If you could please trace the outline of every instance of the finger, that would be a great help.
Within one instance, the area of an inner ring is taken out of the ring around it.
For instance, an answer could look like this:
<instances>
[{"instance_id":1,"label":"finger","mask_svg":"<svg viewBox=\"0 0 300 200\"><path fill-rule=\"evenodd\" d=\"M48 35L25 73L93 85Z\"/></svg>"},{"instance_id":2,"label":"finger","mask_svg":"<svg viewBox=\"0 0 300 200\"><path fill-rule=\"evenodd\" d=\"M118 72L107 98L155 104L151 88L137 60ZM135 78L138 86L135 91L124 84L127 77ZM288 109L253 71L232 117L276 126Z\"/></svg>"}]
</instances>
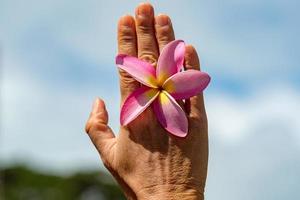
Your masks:
<instances>
[{"instance_id":1,"label":"finger","mask_svg":"<svg viewBox=\"0 0 300 200\"><path fill-rule=\"evenodd\" d=\"M158 45L159 49L159 52L161 52L164 46L175 39L174 33L172 25L170 18L167 15L161 14L155 17L155 31Z\"/></svg>"},{"instance_id":2,"label":"finger","mask_svg":"<svg viewBox=\"0 0 300 200\"><path fill-rule=\"evenodd\" d=\"M121 54L125 54L133 56L137 56L137 43L135 27L135 21L133 17L129 15L124 15L126 16L121 17L118 24L118 52ZM137 88L139 87L139 83L128 74L128 73L121 69L119 69L120 86L121 98L121 102L125 102L124 101L129 94Z\"/></svg>"},{"instance_id":3,"label":"finger","mask_svg":"<svg viewBox=\"0 0 300 200\"><path fill-rule=\"evenodd\" d=\"M190 115L201 117L201 118L206 116L204 104L203 95L202 93L189 99L186 103L188 108L187 109L190 113ZM185 66L186 70L192 69L196 70L200 70L200 64L198 55L194 47L190 45L188 45L186 46L185 55Z\"/></svg>"},{"instance_id":4,"label":"finger","mask_svg":"<svg viewBox=\"0 0 300 200\"><path fill-rule=\"evenodd\" d=\"M136 21L135 19L137 36L138 52L138 57L143 60L147 61L154 65L155 65L158 57L158 51L156 39L155 35L154 22L154 10L150 3L141 3L136 9L135 15Z\"/></svg>"},{"instance_id":5,"label":"finger","mask_svg":"<svg viewBox=\"0 0 300 200\"><path fill-rule=\"evenodd\" d=\"M92 112L91 113L87 123L85 129L96 148L99 152L105 166L110 166L111 163L114 150L113 148L116 142L116 139L114 134L110 127L106 124L108 124L108 114L103 100L97 98L94 103Z\"/></svg>"}]
</instances>

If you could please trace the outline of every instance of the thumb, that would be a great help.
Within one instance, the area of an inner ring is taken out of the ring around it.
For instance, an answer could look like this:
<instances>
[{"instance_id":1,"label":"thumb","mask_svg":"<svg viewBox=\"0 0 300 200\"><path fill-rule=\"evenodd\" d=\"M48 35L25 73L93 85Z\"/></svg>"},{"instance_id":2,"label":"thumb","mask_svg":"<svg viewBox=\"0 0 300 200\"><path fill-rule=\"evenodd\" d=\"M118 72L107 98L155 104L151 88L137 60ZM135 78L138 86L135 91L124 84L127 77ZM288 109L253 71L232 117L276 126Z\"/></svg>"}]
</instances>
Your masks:
<instances>
[{"instance_id":1,"label":"thumb","mask_svg":"<svg viewBox=\"0 0 300 200\"><path fill-rule=\"evenodd\" d=\"M114 147L116 143L116 139L114 134L110 127L106 124L108 124L108 114L103 100L99 98L97 98L94 103L93 106L92 111L86 125L85 129L89 136L91 140L100 154L101 157L103 162L106 167L110 167L114 154Z\"/></svg>"}]
</instances>

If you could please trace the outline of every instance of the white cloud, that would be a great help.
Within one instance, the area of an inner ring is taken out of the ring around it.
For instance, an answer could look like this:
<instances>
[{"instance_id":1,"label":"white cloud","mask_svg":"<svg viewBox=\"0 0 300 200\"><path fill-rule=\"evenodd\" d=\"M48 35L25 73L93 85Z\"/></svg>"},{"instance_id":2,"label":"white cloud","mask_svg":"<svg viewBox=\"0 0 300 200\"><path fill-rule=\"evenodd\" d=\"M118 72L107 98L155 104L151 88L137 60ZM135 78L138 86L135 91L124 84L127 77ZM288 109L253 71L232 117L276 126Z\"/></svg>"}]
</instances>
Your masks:
<instances>
[{"instance_id":1,"label":"white cloud","mask_svg":"<svg viewBox=\"0 0 300 200\"><path fill-rule=\"evenodd\" d=\"M300 92L290 85L273 85L273 87L262 87L255 92L252 96L241 97L222 93L212 93L207 92L206 101L209 122L210 146L209 172L207 186L207 200L227 199L234 200L264 200L297 199L300 197L298 192L300 159L300 129L298 116L300 96Z\"/></svg>"},{"instance_id":2,"label":"white cloud","mask_svg":"<svg viewBox=\"0 0 300 200\"><path fill-rule=\"evenodd\" d=\"M214 137L219 138L225 142L233 143L240 142L240 140L246 139L248 135L253 133L257 127L265 126L274 127L280 126L289 129L293 136L298 139L300 145L300 135L298 134L300 131L299 121L297 118L297 111L300 110L300 106L298 102L300 101L300 93L290 85L274 85L271 87L266 86L259 88L250 96L241 97L241 96L230 95L217 91L213 94L209 93L206 99L209 121L210 119L210 124L211 132L216 136Z\"/></svg>"}]
</instances>

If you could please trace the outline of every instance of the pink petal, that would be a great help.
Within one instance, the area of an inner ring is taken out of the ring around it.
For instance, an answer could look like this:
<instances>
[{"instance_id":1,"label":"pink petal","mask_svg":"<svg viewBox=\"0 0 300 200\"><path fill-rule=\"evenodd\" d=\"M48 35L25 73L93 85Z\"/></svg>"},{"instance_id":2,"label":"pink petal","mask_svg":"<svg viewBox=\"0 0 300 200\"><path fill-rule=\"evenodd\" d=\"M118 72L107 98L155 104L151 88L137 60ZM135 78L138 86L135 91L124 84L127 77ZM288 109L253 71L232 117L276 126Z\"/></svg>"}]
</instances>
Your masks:
<instances>
[{"instance_id":1,"label":"pink petal","mask_svg":"<svg viewBox=\"0 0 300 200\"><path fill-rule=\"evenodd\" d=\"M174 99L166 92L164 91L159 94L159 97L155 100L153 104L153 108L158 120L163 127L168 131L173 134L179 137L184 137L187 135L188 129L188 123L187 118L185 113L175 99Z\"/></svg>"},{"instance_id":2,"label":"pink petal","mask_svg":"<svg viewBox=\"0 0 300 200\"><path fill-rule=\"evenodd\" d=\"M150 63L143 61L135 57L122 54L119 54L116 58L116 63L120 69L122 69L132 76L135 79L141 83L145 85L150 87L157 88L156 78L155 69Z\"/></svg>"},{"instance_id":3,"label":"pink petal","mask_svg":"<svg viewBox=\"0 0 300 200\"><path fill-rule=\"evenodd\" d=\"M206 88L210 81L210 77L207 73L198 71L199 70L188 70L186 71L180 72L175 74L171 77L168 79L166 81L163 85L164 90L166 90L170 95L176 99L187 99L200 93Z\"/></svg>"},{"instance_id":4,"label":"pink petal","mask_svg":"<svg viewBox=\"0 0 300 200\"><path fill-rule=\"evenodd\" d=\"M121 125L126 125L130 123L132 121L148 107L155 99L158 95L159 93L160 92L156 89L145 87L144 86L140 88L131 93L125 101L121 109L121 113L120 118Z\"/></svg>"},{"instance_id":5,"label":"pink petal","mask_svg":"<svg viewBox=\"0 0 300 200\"><path fill-rule=\"evenodd\" d=\"M165 80L174 74L180 71L180 70L183 66L185 49L185 45L183 41L181 40L176 40L167 44L163 49L158 60L158 63L156 72L156 76L158 80L158 82L162 84Z\"/></svg>"}]
</instances>

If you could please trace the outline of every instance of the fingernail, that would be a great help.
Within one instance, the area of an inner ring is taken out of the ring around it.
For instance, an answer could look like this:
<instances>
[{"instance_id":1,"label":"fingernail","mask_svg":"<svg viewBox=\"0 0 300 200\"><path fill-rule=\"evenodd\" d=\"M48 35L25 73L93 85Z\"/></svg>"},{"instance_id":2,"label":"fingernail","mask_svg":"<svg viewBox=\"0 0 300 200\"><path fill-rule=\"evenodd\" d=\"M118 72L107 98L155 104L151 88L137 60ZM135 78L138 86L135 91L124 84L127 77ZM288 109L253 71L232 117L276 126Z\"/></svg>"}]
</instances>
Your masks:
<instances>
[{"instance_id":1,"label":"fingernail","mask_svg":"<svg viewBox=\"0 0 300 200\"><path fill-rule=\"evenodd\" d=\"M121 16L120 23L122 26L132 27L132 26L134 23L130 15L126 15L122 17Z\"/></svg>"},{"instance_id":2,"label":"fingernail","mask_svg":"<svg viewBox=\"0 0 300 200\"><path fill-rule=\"evenodd\" d=\"M164 15L160 14L162 15L158 15L155 19L155 22L160 26L165 26L169 24L170 23L169 18L168 16Z\"/></svg>"},{"instance_id":3,"label":"fingernail","mask_svg":"<svg viewBox=\"0 0 300 200\"><path fill-rule=\"evenodd\" d=\"M137 14L141 16L149 16L151 15L153 11L151 5L150 5L147 3L143 3L138 6Z\"/></svg>"}]
</instances>

